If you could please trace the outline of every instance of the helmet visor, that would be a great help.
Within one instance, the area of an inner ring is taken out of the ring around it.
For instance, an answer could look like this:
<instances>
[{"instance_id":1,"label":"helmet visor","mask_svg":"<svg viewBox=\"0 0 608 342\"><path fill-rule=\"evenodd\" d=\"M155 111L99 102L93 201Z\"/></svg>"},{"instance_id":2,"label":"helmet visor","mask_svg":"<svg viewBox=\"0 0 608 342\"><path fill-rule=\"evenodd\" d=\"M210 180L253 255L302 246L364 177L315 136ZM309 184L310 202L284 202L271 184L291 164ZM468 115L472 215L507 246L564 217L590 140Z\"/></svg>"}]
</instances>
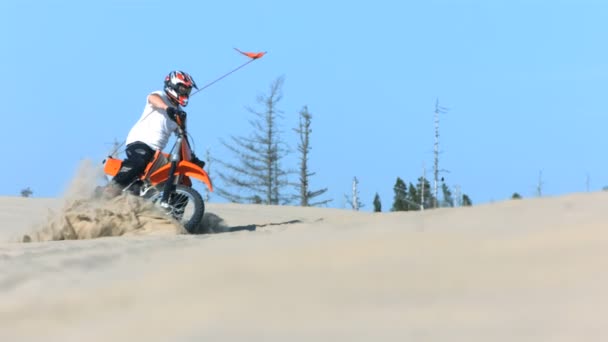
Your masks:
<instances>
[{"instance_id":1,"label":"helmet visor","mask_svg":"<svg viewBox=\"0 0 608 342\"><path fill-rule=\"evenodd\" d=\"M191 86L187 86L183 84L179 84L176 89L179 96L186 96L186 97L190 96L190 95L192 88Z\"/></svg>"}]
</instances>

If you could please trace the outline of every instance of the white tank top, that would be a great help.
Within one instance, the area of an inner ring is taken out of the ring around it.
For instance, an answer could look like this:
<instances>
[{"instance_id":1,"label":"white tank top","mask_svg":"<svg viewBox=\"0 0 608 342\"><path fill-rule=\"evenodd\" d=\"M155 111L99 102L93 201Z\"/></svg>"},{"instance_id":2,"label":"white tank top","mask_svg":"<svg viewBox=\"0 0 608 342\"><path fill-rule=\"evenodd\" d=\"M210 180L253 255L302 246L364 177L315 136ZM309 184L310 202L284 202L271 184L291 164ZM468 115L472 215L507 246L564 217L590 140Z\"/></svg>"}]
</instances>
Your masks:
<instances>
[{"instance_id":1,"label":"white tank top","mask_svg":"<svg viewBox=\"0 0 608 342\"><path fill-rule=\"evenodd\" d=\"M153 107L148 100L140 118L131 129L126 140L126 144L129 144L138 141L145 143L155 150L163 150L165 147L171 135L177 128L177 124L167 116L166 111ZM173 106L167 96L163 91L155 91L149 95L155 94L160 96L167 105Z\"/></svg>"}]
</instances>

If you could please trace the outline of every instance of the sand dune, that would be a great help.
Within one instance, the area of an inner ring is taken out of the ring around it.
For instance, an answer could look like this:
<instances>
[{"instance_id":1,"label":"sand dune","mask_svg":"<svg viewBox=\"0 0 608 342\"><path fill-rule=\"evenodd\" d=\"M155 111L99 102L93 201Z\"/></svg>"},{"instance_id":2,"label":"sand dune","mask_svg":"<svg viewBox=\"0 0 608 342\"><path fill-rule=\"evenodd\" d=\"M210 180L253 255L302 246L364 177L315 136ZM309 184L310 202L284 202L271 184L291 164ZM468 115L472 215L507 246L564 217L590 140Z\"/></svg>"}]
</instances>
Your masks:
<instances>
[{"instance_id":1,"label":"sand dune","mask_svg":"<svg viewBox=\"0 0 608 342\"><path fill-rule=\"evenodd\" d=\"M142 223L141 216L104 235L120 235L92 239L18 243L19 237L40 227L48 227L67 206L59 199L0 198L0 341L27 340L98 341L116 340L195 341L480 341L606 341L608 337L608 277L604 269L608 266L608 193L588 193L558 197L505 202L466 208L431 210L423 212L377 214L330 209L208 203L206 223L222 233L192 236L182 234L157 218ZM81 204L92 222L96 209Z\"/></svg>"}]
</instances>

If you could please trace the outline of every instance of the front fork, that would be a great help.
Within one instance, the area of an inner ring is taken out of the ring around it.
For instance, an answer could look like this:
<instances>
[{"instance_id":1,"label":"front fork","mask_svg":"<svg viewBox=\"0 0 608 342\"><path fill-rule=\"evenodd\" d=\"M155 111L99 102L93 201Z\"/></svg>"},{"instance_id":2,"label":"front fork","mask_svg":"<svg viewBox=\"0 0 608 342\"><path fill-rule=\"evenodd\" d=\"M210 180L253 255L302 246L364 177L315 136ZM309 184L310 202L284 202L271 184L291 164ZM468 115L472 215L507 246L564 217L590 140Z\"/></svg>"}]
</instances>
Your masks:
<instances>
[{"instance_id":1,"label":"front fork","mask_svg":"<svg viewBox=\"0 0 608 342\"><path fill-rule=\"evenodd\" d=\"M180 159L180 148L176 148L172 153L171 158L171 164L168 178L165 183L163 193L161 200L161 204L167 204L171 193L173 193L176 187L176 182L178 178L175 176L175 172L178 163ZM178 136L175 146L181 146L181 142L182 138Z\"/></svg>"}]
</instances>

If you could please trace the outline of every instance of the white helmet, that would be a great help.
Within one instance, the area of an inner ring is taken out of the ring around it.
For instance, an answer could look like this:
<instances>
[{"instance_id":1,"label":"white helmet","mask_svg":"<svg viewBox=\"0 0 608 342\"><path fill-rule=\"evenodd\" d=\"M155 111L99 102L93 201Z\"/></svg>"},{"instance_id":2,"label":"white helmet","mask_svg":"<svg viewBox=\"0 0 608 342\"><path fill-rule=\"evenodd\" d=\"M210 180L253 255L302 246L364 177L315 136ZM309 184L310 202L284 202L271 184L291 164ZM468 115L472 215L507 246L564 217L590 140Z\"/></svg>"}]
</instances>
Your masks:
<instances>
[{"instance_id":1,"label":"white helmet","mask_svg":"<svg viewBox=\"0 0 608 342\"><path fill-rule=\"evenodd\" d=\"M198 89L192 77L188 74L184 72L180 71L173 71L168 75L166 76L164 84L165 86L164 91L174 104L183 106L183 107L187 106L189 98L192 88Z\"/></svg>"}]
</instances>

